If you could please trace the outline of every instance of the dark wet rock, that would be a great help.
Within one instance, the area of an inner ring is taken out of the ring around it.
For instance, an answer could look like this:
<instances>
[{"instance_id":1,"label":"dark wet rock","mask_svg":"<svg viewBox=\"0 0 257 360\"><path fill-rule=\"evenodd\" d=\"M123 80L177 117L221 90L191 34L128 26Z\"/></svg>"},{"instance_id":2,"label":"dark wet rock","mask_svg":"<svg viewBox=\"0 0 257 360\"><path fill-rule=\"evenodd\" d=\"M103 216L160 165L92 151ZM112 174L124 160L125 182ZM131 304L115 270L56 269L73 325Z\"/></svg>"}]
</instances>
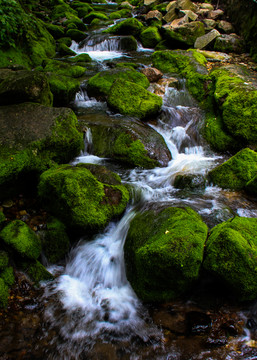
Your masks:
<instances>
[{"instance_id":1,"label":"dark wet rock","mask_svg":"<svg viewBox=\"0 0 257 360\"><path fill-rule=\"evenodd\" d=\"M235 53L240 54L244 52L245 50L245 44L243 39L239 36L235 34L228 34L230 35L225 34L220 36L216 38L214 46L214 50L229 53Z\"/></svg>"},{"instance_id":2,"label":"dark wet rock","mask_svg":"<svg viewBox=\"0 0 257 360\"><path fill-rule=\"evenodd\" d=\"M211 327L212 323L211 317L205 313L197 311L191 311L186 314L187 332L188 334L193 335L197 335L209 332Z\"/></svg>"},{"instance_id":3,"label":"dark wet rock","mask_svg":"<svg viewBox=\"0 0 257 360\"><path fill-rule=\"evenodd\" d=\"M80 120L82 123L91 129L93 138L93 153L98 156L110 158L130 165L131 166L140 166L146 168L151 168L157 166L166 166L170 160L171 156L166 144L162 137L149 126L136 120L113 118L98 115L96 119L92 121L92 115L88 120L86 116Z\"/></svg>"},{"instance_id":4,"label":"dark wet rock","mask_svg":"<svg viewBox=\"0 0 257 360\"><path fill-rule=\"evenodd\" d=\"M229 34L234 32L234 28L232 24L230 22L223 20L222 20L218 22L217 27L218 28L220 32L224 33Z\"/></svg>"},{"instance_id":5,"label":"dark wet rock","mask_svg":"<svg viewBox=\"0 0 257 360\"><path fill-rule=\"evenodd\" d=\"M195 174L189 174L187 175L177 175L174 181L174 186L175 188L184 189L190 189L205 188L206 184L206 180L204 176L203 175Z\"/></svg>"},{"instance_id":6,"label":"dark wet rock","mask_svg":"<svg viewBox=\"0 0 257 360\"><path fill-rule=\"evenodd\" d=\"M48 106L52 105L53 97L48 83L47 78L43 73L35 71L31 72L31 71L22 70L18 71L4 70L2 68L0 76L0 105L7 105L20 103L29 101L42 104Z\"/></svg>"},{"instance_id":7,"label":"dark wet rock","mask_svg":"<svg viewBox=\"0 0 257 360\"><path fill-rule=\"evenodd\" d=\"M188 207L182 208L170 207L165 209L151 210L147 210L137 214L131 222L124 249L125 254L126 268L128 279L138 296L145 301L160 301L177 298L188 290L198 277L201 264L203 257L204 245L207 235L207 227L197 213Z\"/></svg>"},{"instance_id":8,"label":"dark wet rock","mask_svg":"<svg viewBox=\"0 0 257 360\"><path fill-rule=\"evenodd\" d=\"M155 68L151 67L146 67L148 68L144 68L140 71L148 78L149 82L156 82L160 79L161 79L163 75L162 72Z\"/></svg>"},{"instance_id":9,"label":"dark wet rock","mask_svg":"<svg viewBox=\"0 0 257 360\"><path fill-rule=\"evenodd\" d=\"M203 264L205 269L214 274L231 289L239 300L254 300L257 296L257 286L255 280L257 273L257 246L255 234L257 229L257 219L253 218L241 218L237 216L234 218L215 226L211 231L206 244L206 257Z\"/></svg>"},{"instance_id":10,"label":"dark wet rock","mask_svg":"<svg viewBox=\"0 0 257 360\"><path fill-rule=\"evenodd\" d=\"M47 210L65 223L67 227L75 229L79 231L92 230L98 230L105 227L110 220L114 217L122 214L126 207L129 197L127 189L121 184L119 176L107 170L111 178L115 175L120 184L111 186L108 179L103 183L97 180L97 178L89 171L85 165L80 164L76 166L65 165L46 171L41 175L38 190L39 195L44 205Z\"/></svg>"}]
</instances>

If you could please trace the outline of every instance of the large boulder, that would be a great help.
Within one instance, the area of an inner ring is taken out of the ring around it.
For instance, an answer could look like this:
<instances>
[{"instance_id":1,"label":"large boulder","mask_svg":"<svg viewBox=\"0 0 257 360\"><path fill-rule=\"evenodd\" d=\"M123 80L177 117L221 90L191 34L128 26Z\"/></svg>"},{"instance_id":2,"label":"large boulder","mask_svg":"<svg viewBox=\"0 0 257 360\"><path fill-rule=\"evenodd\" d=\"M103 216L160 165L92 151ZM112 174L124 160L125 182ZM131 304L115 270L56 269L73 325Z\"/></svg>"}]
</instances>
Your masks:
<instances>
[{"instance_id":1,"label":"large boulder","mask_svg":"<svg viewBox=\"0 0 257 360\"><path fill-rule=\"evenodd\" d=\"M231 289L232 289L237 296L239 300L254 300L257 296L257 285L256 281L257 271L257 243L256 239L257 225L257 219L253 218L244 218L236 217L214 227L211 231L206 244L206 256L203 264L206 269L215 275Z\"/></svg>"},{"instance_id":2,"label":"large boulder","mask_svg":"<svg viewBox=\"0 0 257 360\"><path fill-rule=\"evenodd\" d=\"M176 27L171 27L167 26L163 27L164 33L164 37L169 45L170 45L170 48L188 48L193 47L194 44L197 38L204 35L205 31L203 23L199 21L194 21L192 22L186 23Z\"/></svg>"},{"instance_id":3,"label":"large boulder","mask_svg":"<svg viewBox=\"0 0 257 360\"><path fill-rule=\"evenodd\" d=\"M70 64L63 61L48 59L44 61L43 66L43 71L49 73L59 74L58 75L68 76L73 78L77 78L82 76L85 72L86 68L78 65L71 66Z\"/></svg>"},{"instance_id":4,"label":"large boulder","mask_svg":"<svg viewBox=\"0 0 257 360\"><path fill-rule=\"evenodd\" d=\"M119 215L125 210L129 197L128 191L121 183L120 177L100 165L88 165L80 164L76 166L62 165L54 169L50 169L41 175L38 188L38 192L43 204L47 210L65 223L67 227L72 228L80 232L88 230L98 230L105 227L112 218Z\"/></svg>"},{"instance_id":5,"label":"large boulder","mask_svg":"<svg viewBox=\"0 0 257 360\"><path fill-rule=\"evenodd\" d=\"M245 51L245 47L244 40L239 36L235 34L224 34L216 38L214 46L214 50L217 51L228 53L236 53L240 54L244 52Z\"/></svg>"},{"instance_id":6,"label":"large boulder","mask_svg":"<svg viewBox=\"0 0 257 360\"><path fill-rule=\"evenodd\" d=\"M209 172L210 179L214 184L226 189L238 190L242 190L252 178L256 175L257 167L257 153L252 150L245 148L232 157L228 160L222 164L216 167Z\"/></svg>"},{"instance_id":7,"label":"large boulder","mask_svg":"<svg viewBox=\"0 0 257 360\"><path fill-rule=\"evenodd\" d=\"M143 28L143 24L138 20L135 18L130 18L120 22L115 25L114 25L102 32L107 33L109 33L117 35L131 35L135 36L135 37L139 35Z\"/></svg>"},{"instance_id":8,"label":"large boulder","mask_svg":"<svg viewBox=\"0 0 257 360\"><path fill-rule=\"evenodd\" d=\"M89 79L87 86L87 91L89 96L95 97L104 96L108 96L111 88L116 79L120 79L129 81L137 84L145 88L149 87L149 81L145 75L137 71L130 68L116 68L110 70L102 71L98 73Z\"/></svg>"},{"instance_id":9,"label":"large boulder","mask_svg":"<svg viewBox=\"0 0 257 360\"><path fill-rule=\"evenodd\" d=\"M142 44L145 48L154 48L162 39L160 34L157 28L153 26L149 26L141 32L140 37Z\"/></svg>"},{"instance_id":10,"label":"large boulder","mask_svg":"<svg viewBox=\"0 0 257 360\"><path fill-rule=\"evenodd\" d=\"M0 156L1 160L0 169L0 193L1 198L11 196L11 194L18 193L23 187L32 190L31 186L37 178L38 174L54 164L54 162L60 163L69 161L73 158L78 155L83 146L83 134L79 131L77 119L73 111L67 108L54 108L32 103L24 103L16 105L0 107Z\"/></svg>"},{"instance_id":11,"label":"large boulder","mask_svg":"<svg viewBox=\"0 0 257 360\"><path fill-rule=\"evenodd\" d=\"M85 116L80 118L80 122L86 127L91 129L93 141L93 154L103 157L110 158L134 167L139 166L145 168L152 168L158 166L167 166L169 161L171 160L171 155L164 140L160 134L146 124L139 121L126 118L121 119L114 117L110 117L106 115L98 115L96 119L92 119L92 116Z\"/></svg>"},{"instance_id":12,"label":"large boulder","mask_svg":"<svg viewBox=\"0 0 257 360\"><path fill-rule=\"evenodd\" d=\"M201 264L203 259L204 247L207 236L207 227L203 222L201 218L195 211L188 207L183 208L171 207L163 209L150 209L137 214L131 222L124 248L127 276L138 297L144 301L165 301L177 298L184 293L189 290L194 282L198 277Z\"/></svg>"},{"instance_id":13,"label":"large boulder","mask_svg":"<svg viewBox=\"0 0 257 360\"><path fill-rule=\"evenodd\" d=\"M51 72L52 73L47 73L47 75L51 91L53 94L53 105L56 106L65 106L69 105L70 102L74 100L76 94L79 90L80 88L80 84L79 80L71 78L71 77L56 74Z\"/></svg>"},{"instance_id":14,"label":"large boulder","mask_svg":"<svg viewBox=\"0 0 257 360\"><path fill-rule=\"evenodd\" d=\"M203 49L210 45L220 34L216 29L214 29L204 35L201 36L197 38L194 44L194 47L198 49Z\"/></svg>"},{"instance_id":15,"label":"large boulder","mask_svg":"<svg viewBox=\"0 0 257 360\"><path fill-rule=\"evenodd\" d=\"M24 102L33 102L43 104L41 105L51 106L53 101L53 96L50 90L48 81L46 75L40 72L36 71L28 71L26 70L14 71L6 69L2 69L0 72L0 105L18 104Z\"/></svg>"},{"instance_id":16,"label":"large boulder","mask_svg":"<svg viewBox=\"0 0 257 360\"><path fill-rule=\"evenodd\" d=\"M121 79L117 79L113 84L110 91L107 101L108 106L117 112L122 114L132 116L144 120L149 118L154 117L159 113L162 105L162 98L146 90L140 85Z\"/></svg>"}]
</instances>

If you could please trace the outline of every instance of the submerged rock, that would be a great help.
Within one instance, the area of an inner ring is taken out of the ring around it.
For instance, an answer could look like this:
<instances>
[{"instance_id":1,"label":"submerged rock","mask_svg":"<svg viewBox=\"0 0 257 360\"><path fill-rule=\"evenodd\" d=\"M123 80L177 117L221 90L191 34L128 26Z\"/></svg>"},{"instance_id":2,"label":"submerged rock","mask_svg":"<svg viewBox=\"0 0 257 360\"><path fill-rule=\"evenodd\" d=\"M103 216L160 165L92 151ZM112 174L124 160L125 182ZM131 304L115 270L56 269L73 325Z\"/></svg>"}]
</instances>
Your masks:
<instances>
[{"instance_id":1,"label":"submerged rock","mask_svg":"<svg viewBox=\"0 0 257 360\"><path fill-rule=\"evenodd\" d=\"M237 296L239 300L254 300L257 296L257 284L255 280L257 275L257 244L256 239L257 223L257 219L253 218L245 218L235 217L235 218L222 223L212 229L206 244L206 257L203 265L206 269L214 274L232 289Z\"/></svg>"},{"instance_id":2,"label":"submerged rock","mask_svg":"<svg viewBox=\"0 0 257 360\"><path fill-rule=\"evenodd\" d=\"M91 129L93 140L93 153L98 156L110 158L134 167L139 166L145 168L152 168L156 166L167 166L169 161L171 160L171 155L164 140L160 134L146 124L139 121L130 119L106 117L105 115L100 116L98 115L94 121L91 116L88 121L86 117L79 120L85 125Z\"/></svg>"},{"instance_id":3,"label":"submerged rock","mask_svg":"<svg viewBox=\"0 0 257 360\"><path fill-rule=\"evenodd\" d=\"M121 79L117 79L113 84L110 90L110 93L107 99L107 104L114 110L122 114L132 116L144 120L156 116L160 111L162 104L162 98L146 90L141 86L136 84L129 81L125 81Z\"/></svg>"},{"instance_id":4,"label":"submerged rock","mask_svg":"<svg viewBox=\"0 0 257 360\"><path fill-rule=\"evenodd\" d=\"M126 267L128 279L140 299L144 301L162 301L177 298L184 293L189 290L194 282L198 277L200 268L203 258L204 245L207 237L207 227L203 222L201 218L195 211L188 207L183 208L169 207L170 208L156 210L152 209L144 211L136 215L131 222L124 249L125 255Z\"/></svg>"},{"instance_id":5,"label":"submerged rock","mask_svg":"<svg viewBox=\"0 0 257 360\"><path fill-rule=\"evenodd\" d=\"M76 166L63 165L45 172L41 175L38 190L39 195L44 205L47 210L65 223L67 227L80 231L93 230L98 230L105 227L112 218L122 214L126 207L129 197L128 191L121 183L119 176L99 165L94 166L95 170L94 175L83 163ZM102 171L106 172L106 177L104 182L99 181L96 174Z\"/></svg>"},{"instance_id":6,"label":"submerged rock","mask_svg":"<svg viewBox=\"0 0 257 360\"><path fill-rule=\"evenodd\" d=\"M238 190L242 190L252 178L256 175L257 167L257 153L252 150L245 148L232 157L227 161L211 170L209 174L210 179L214 184L226 189Z\"/></svg>"}]
</instances>

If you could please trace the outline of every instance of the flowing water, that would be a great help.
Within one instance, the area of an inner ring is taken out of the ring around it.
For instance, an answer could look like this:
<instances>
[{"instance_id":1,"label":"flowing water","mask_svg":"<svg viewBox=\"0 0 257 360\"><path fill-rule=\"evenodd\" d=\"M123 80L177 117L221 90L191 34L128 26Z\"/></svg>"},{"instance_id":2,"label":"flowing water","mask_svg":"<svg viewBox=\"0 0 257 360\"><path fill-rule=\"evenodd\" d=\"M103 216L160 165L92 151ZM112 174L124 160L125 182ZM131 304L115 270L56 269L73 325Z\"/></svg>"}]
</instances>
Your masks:
<instances>
[{"instance_id":1,"label":"flowing water","mask_svg":"<svg viewBox=\"0 0 257 360\"><path fill-rule=\"evenodd\" d=\"M122 218L118 221L110 223L104 232L89 240L85 235L71 252L66 265L53 268L57 275L56 280L44 287L43 333L36 347L43 354L36 358L53 359L174 359L180 360L199 359L211 360L257 359L257 355L250 351L254 347L255 343L250 332L243 329L247 318L238 308L221 307L215 319L216 327L221 318L234 317L236 322L240 323L242 331L238 331L236 340L227 341L228 346L207 346L199 336L190 339L186 330L180 330L182 324L189 312L201 312L192 298L185 302L176 302L155 306L145 307L137 297L126 278L123 250L123 246L130 223L136 213L149 204L179 206L189 206L196 210L210 227L235 215L257 217L257 211L254 204L248 199L239 194L222 190L207 183L206 175L209 170L226 159L213 153L200 137L199 130L204 115L185 89L185 85L181 79L181 90L166 87L161 115L149 126L162 135L172 155L172 159L167 166L149 170L124 168L109 159L100 158L92 153L92 137L90 127L85 129L85 152L74 160L73 165L80 162L102 164L119 173L123 181L130 186L132 197L130 204ZM83 42L79 44L73 43L71 48L78 53L88 53L94 60L104 62L108 60L132 56L120 49L120 37L108 37L101 35L100 30L93 33ZM82 117L115 116L122 120L122 116L110 114L105 103L88 97L85 91L81 90L76 97L74 108ZM178 189L173 186L177 175L193 175L197 185L192 189ZM142 53L140 45L135 57L145 63L149 63L148 51ZM210 319L214 314L209 310Z\"/></svg>"}]
</instances>

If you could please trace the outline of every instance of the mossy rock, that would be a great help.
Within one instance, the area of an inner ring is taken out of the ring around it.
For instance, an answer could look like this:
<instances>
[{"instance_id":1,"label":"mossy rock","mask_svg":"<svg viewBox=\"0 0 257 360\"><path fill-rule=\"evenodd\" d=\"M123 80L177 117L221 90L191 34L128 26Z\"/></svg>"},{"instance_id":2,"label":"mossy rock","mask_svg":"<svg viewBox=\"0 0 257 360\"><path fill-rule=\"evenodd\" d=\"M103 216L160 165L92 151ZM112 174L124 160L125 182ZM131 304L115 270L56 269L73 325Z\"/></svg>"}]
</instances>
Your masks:
<instances>
[{"instance_id":1,"label":"mossy rock","mask_svg":"<svg viewBox=\"0 0 257 360\"><path fill-rule=\"evenodd\" d=\"M164 37L167 41L170 44L171 48L188 48L193 47L195 42L197 38L204 35L205 33L204 25L202 22L198 21L192 21L194 22L187 23L176 28L172 29L167 28L163 28L164 30Z\"/></svg>"},{"instance_id":2,"label":"mossy rock","mask_svg":"<svg viewBox=\"0 0 257 360\"><path fill-rule=\"evenodd\" d=\"M0 271L4 270L8 265L9 260L8 253L5 251L1 250L0 253Z\"/></svg>"},{"instance_id":3,"label":"mossy rock","mask_svg":"<svg viewBox=\"0 0 257 360\"><path fill-rule=\"evenodd\" d=\"M4 222L5 222L6 218L3 212L4 211L0 211L0 229L2 227Z\"/></svg>"},{"instance_id":4,"label":"mossy rock","mask_svg":"<svg viewBox=\"0 0 257 360\"><path fill-rule=\"evenodd\" d=\"M93 7L92 7L88 4L82 4L84 5L77 8L78 16L79 18L83 18L91 12L93 11Z\"/></svg>"},{"instance_id":5,"label":"mossy rock","mask_svg":"<svg viewBox=\"0 0 257 360\"><path fill-rule=\"evenodd\" d=\"M87 30L87 26L85 25L81 19L75 16L72 16L67 19L69 20L64 21L63 26L67 27L66 28L66 30L73 28L73 29L77 29L82 32L86 31ZM72 23L72 28L71 26Z\"/></svg>"},{"instance_id":6,"label":"mossy rock","mask_svg":"<svg viewBox=\"0 0 257 360\"><path fill-rule=\"evenodd\" d=\"M99 72L94 76L89 79L87 87L88 95L94 97L104 96L108 96L111 88L116 79L120 79L127 80L135 83L142 86L142 87L147 88L150 84L146 76L139 72L135 70L129 69L121 69L118 68Z\"/></svg>"},{"instance_id":7,"label":"mossy rock","mask_svg":"<svg viewBox=\"0 0 257 360\"><path fill-rule=\"evenodd\" d=\"M9 266L10 267L6 267L3 271L0 272L0 277L5 283L8 287L11 287L15 282L15 278L14 274L13 267Z\"/></svg>"},{"instance_id":8,"label":"mossy rock","mask_svg":"<svg viewBox=\"0 0 257 360\"><path fill-rule=\"evenodd\" d=\"M225 130L223 122L220 116L216 116L215 114L211 113L207 113L205 119L201 132L206 141L208 142L213 150L224 153L229 151L234 152L241 149L243 145L234 138Z\"/></svg>"},{"instance_id":9,"label":"mossy rock","mask_svg":"<svg viewBox=\"0 0 257 360\"><path fill-rule=\"evenodd\" d=\"M66 59L66 61L67 61L74 64L84 63L88 63L92 61L91 57L88 54L84 53L82 54L80 54L75 56L71 58Z\"/></svg>"},{"instance_id":10,"label":"mossy rock","mask_svg":"<svg viewBox=\"0 0 257 360\"><path fill-rule=\"evenodd\" d=\"M76 54L77 53L72 50L65 44L61 42L58 46L58 52L60 55L61 56L75 56Z\"/></svg>"},{"instance_id":11,"label":"mossy rock","mask_svg":"<svg viewBox=\"0 0 257 360\"><path fill-rule=\"evenodd\" d=\"M68 227L74 228L79 231L92 230L102 229L114 216L118 216L125 210L129 197L127 189L120 183L116 185L111 185L107 182L103 183L97 180L97 178L83 165L73 167L69 165L63 165L55 169L51 169L45 172L41 175L38 190L39 195L46 209L51 213L62 220Z\"/></svg>"},{"instance_id":12,"label":"mossy rock","mask_svg":"<svg viewBox=\"0 0 257 360\"><path fill-rule=\"evenodd\" d=\"M59 39L58 38L58 43L60 44L62 43L69 47L71 46L72 42L71 38L67 37L63 37Z\"/></svg>"},{"instance_id":13,"label":"mossy rock","mask_svg":"<svg viewBox=\"0 0 257 360\"><path fill-rule=\"evenodd\" d=\"M232 157L227 161L211 170L208 175L212 183L226 189L238 190L242 190L252 178L256 175L257 167L257 153L252 150L245 148L240 151Z\"/></svg>"},{"instance_id":14,"label":"mossy rock","mask_svg":"<svg viewBox=\"0 0 257 360\"><path fill-rule=\"evenodd\" d=\"M77 41L75 42L79 42L83 40L87 37L87 34L86 34L82 31L75 29L69 29L68 31L67 29L66 36L72 38L70 39Z\"/></svg>"},{"instance_id":15,"label":"mossy rock","mask_svg":"<svg viewBox=\"0 0 257 360\"><path fill-rule=\"evenodd\" d=\"M138 46L137 41L134 37L134 36L130 35L132 36L122 36L120 39L120 49L124 51L136 51Z\"/></svg>"},{"instance_id":16,"label":"mossy rock","mask_svg":"<svg viewBox=\"0 0 257 360\"><path fill-rule=\"evenodd\" d=\"M180 189L188 189L192 190L197 189L203 189L206 187L206 183L207 183L206 179L203 175L197 174L188 174L186 175L177 175L174 180L174 187Z\"/></svg>"},{"instance_id":17,"label":"mossy rock","mask_svg":"<svg viewBox=\"0 0 257 360\"><path fill-rule=\"evenodd\" d=\"M0 236L5 243L15 249L18 254L22 257L33 259L37 259L41 252L41 244L39 239L35 233L29 228L27 224L19 220L14 220L6 226L4 228L0 233Z\"/></svg>"},{"instance_id":18,"label":"mossy rock","mask_svg":"<svg viewBox=\"0 0 257 360\"><path fill-rule=\"evenodd\" d=\"M49 60L51 59L44 61L43 65L44 67L44 72L51 72L56 74L61 75L67 76L75 78L82 77L80 76L84 75L86 69L84 67L75 65L68 64L63 61L55 60Z\"/></svg>"},{"instance_id":19,"label":"mossy rock","mask_svg":"<svg viewBox=\"0 0 257 360\"><path fill-rule=\"evenodd\" d=\"M251 195L255 196L256 198L257 194L257 175L255 176L246 184L245 191Z\"/></svg>"},{"instance_id":20,"label":"mossy rock","mask_svg":"<svg viewBox=\"0 0 257 360\"><path fill-rule=\"evenodd\" d=\"M235 34L225 34L217 37L214 44L214 50L218 52L231 53L236 53L240 54L244 52L245 50L245 44L243 39L237 35Z\"/></svg>"},{"instance_id":21,"label":"mossy rock","mask_svg":"<svg viewBox=\"0 0 257 360\"><path fill-rule=\"evenodd\" d=\"M66 227L62 222L55 218L52 217L47 220L47 226L46 230L45 230L40 233L40 237L42 242L43 252L49 262L53 264L64 258L67 254L69 250L70 245L69 238L66 232Z\"/></svg>"},{"instance_id":22,"label":"mossy rock","mask_svg":"<svg viewBox=\"0 0 257 360\"><path fill-rule=\"evenodd\" d=\"M157 28L153 26L149 26L141 32L140 37L142 44L145 48L154 48L162 39L162 38Z\"/></svg>"},{"instance_id":23,"label":"mossy rock","mask_svg":"<svg viewBox=\"0 0 257 360\"><path fill-rule=\"evenodd\" d=\"M46 281L53 280L53 276L40 262L36 260L37 261L26 261L21 264L23 271L32 279L35 284L35 285L39 285L39 282L42 281Z\"/></svg>"},{"instance_id":24,"label":"mossy rock","mask_svg":"<svg viewBox=\"0 0 257 360\"><path fill-rule=\"evenodd\" d=\"M135 18L130 18L125 20L124 20L111 27L106 30L103 31L103 33L109 33L117 35L132 35L136 37L139 36L139 35L143 28L143 24Z\"/></svg>"},{"instance_id":25,"label":"mossy rock","mask_svg":"<svg viewBox=\"0 0 257 360\"><path fill-rule=\"evenodd\" d=\"M245 218L235 217L235 218L219 224L212 229L206 244L206 256L203 265L205 269L206 269L215 275L231 289L233 290L239 300L254 300L257 296L257 284L255 280L257 275L257 243L256 239L257 225L257 219L253 218Z\"/></svg>"},{"instance_id":26,"label":"mossy rock","mask_svg":"<svg viewBox=\"0 0 257 360\"><path fill-rule=\"evenodd\" d=\"M109 14L109 19L113 20L116 19L120 19L122 17L119 11L116 11Z\"/></svg>"},{"instance_id":27,"label":"mossy rock","mask_svg":"<svg viewBox=\"0 0 257 360\"><path fill-rule=\"evenodd\" d=\"M153 168L157 166L165 167L171 159L171 155L167 146L162 136L153 129L140 121L124 118L110 118L110 116L104 115L98 115L96 120L89 117L81 118L81 124L86 127L91 129L93 141L93 153L101 157L106 157L123 163L131 167Z\"/></svg>"},{"instance_id":28,"label":"mossy rock","mask_svg":"<svg viewBox=\"0 0 257 360\"><path fill-rule=\"evenodd\" d=\"M203 102L206 97L206 92L205 90L208 79L208 72L205 65L207 62L206 58L195 50L190 50L186 51L180 50L167 50L163 51L156 51L152 56L153 66L157 68L164 73L179 74L186 78L186 85L189 91L198 101Z\"/></svg>"},{"instance_id":29,"label":"mossy rock","mask_svg":"<svg viewBox=\"0 0 257 360\"><path fill-rule=\"evenodd\" d=\"M92 21L92 20L96 19L103 20L101 21L109 20L108 16L101 12L91 11L93 12L91 12L83 18L83 21L86 23L90 24Z\"/></svg>"},{"instance_id":30,"label":"mossy rock","mask_svg":"<svg viewBox=\"0 0 257 360\"><path fill-rule=\"evenodd\" d=\"M53 96L50 90L49 84L47 78L43 73L35 71L31 72L26 70L14 71L6 70L6 75L4 80L0 82L0 105L4 105L15 104L29 101L42 104L47 106L51 106L53 102ZM0 71L3 72L4 70Z\"/></svg>"},{"instance_id":31,"label":"mossy rock","mask_svg":"<svg viewBox=\"0 0 257 360\"><path fill-rule=\"evenodd\" d=\"M126 240L124 250L127 276L133 288L141 300L146 301L166 301L177 298L189 290L198 277L201 264L203 259L204 247L207 236L207 227L203 222L201 218L195 211L188 207L182 208L170 207L165 209L152 209L143 211L135 216L131 223Z\"/></svg>"},{"instance_id":32,"label":"mossy rock","mask_svg":"<svg viewBox=\"0 0 257 360\"><path fill-rule=\"evenodd\" d=\"M55 164L55 162L68 162L80 153L84 146L83 135L78 129L78 121L72 110L65 108L53 108L31 103L24 103L19 105L3 106L0 107L0 156L1 160L0 165L0 199L16 195L21 191L28 189L31 193L38 179L39 174Z\"/></svg>"},{"instance_id":33,"label":"mossy rock","mask_svg":"<svg viewBox=\"0 0 257 360\"><path fill-rule=\"evenodd\" d=\"M55 5L51 14L51 19L54 20L58 20L61 18L66 18L68 19L73 16L77 16L77 11L73 9L67 4L63 2L61 3L63 4Z\"/></svg>"},{"instance_id":34,"label":"mossy rock","mask_svg":"<svg viewBox=\"0 0 257 360\"><path fill-rule=\"evenodd\" d=\"M48 73L48 78L50 86L51 91L53 94L54 98L53 102L54 106L67 106L70 102L74 100L76 94L79 90L80 86L80 82L76 79L73 79L67 76L57 75L53 73Z\"/></svg>"},{"instance_id":35,"label":"mossy rock","mask_svg":"<svg viewBox=\"0 0 257 360\"><path fill-rule=\"evenodd\" d=\"M55 38L53 39L58 39L62 37L64 37L65 31L63 27L59 25L57 25L45 23L45 25L50 34Z\"/></svg>"},{"instance_id":36,"label":"mossy rock","mask_svg":"<svg viewBox=\"0 0 257 360\"><path fill-rule=\"evenodd\" d=\"M3 279L0 278L0 308L3 307L1 308L6 308L8 304L8 300L9 292L8 287L5 283Z\"/></svg>"},{"instance_id":37,"label":"mossy rock","mask_svg":"<svg viewBox=\"0 0 257 360\"><path fill-rule=\"evenodd\" d=\"M151 93L145 89L140 85L121 79L117 79L113 84L110 90L110 93L107 99L107 103L109 107L115 111L120 113L126 115L132 116L144 120L156 116L160 111L162 104L162 98L156 95Z\"/></svg>"}]
</instances>

